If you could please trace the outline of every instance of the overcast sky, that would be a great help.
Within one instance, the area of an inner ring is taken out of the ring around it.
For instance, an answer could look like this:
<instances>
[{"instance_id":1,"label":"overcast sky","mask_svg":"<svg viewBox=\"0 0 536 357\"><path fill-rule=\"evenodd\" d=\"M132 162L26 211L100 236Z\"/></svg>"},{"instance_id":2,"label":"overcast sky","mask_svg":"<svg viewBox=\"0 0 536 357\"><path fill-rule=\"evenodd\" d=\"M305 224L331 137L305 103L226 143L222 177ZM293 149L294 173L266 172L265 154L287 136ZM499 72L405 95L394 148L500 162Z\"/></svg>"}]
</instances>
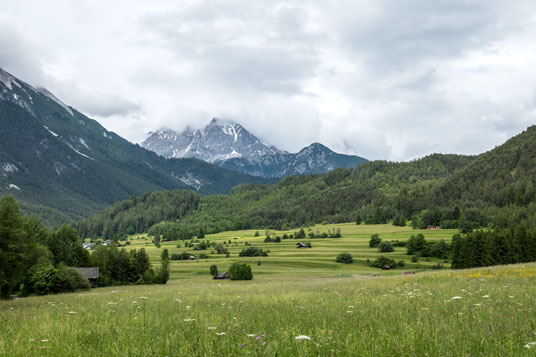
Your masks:
<instances>
[{"instance_id":1,"label":"overcast sky","mask_svg":"<svg viewBox=\"0 0 536 357\"><path fill-rule=\"evenodd\" d=\"M31 84L44 86L65 102L97 120L107 128L134 142L141 142L149 132L163 126L181 130L187 125L201 128L213 117L233 119L270 144L294 152L317 140L339 152L360 155L370 159L408 160L435 152L473 154L488 150L536 122L536 1L432 1L428 0L320 1L232 0L194 1L70 0L58 1L0 0L0 67Z\"/></svg>"}]
</instances>

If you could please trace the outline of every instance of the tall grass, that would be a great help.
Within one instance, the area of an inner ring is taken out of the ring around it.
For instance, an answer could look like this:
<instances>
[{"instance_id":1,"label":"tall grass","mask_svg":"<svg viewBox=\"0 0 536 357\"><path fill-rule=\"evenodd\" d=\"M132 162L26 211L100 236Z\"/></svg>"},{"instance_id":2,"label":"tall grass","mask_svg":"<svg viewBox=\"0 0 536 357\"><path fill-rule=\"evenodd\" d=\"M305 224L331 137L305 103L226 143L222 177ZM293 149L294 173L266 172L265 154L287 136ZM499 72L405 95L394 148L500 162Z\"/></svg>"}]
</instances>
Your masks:
<instances>
[{"instance_id":1,"label":"tall grass","mask_svg":"<svg viewBox=\"0 0 536 357\"><path fill-rule=\"evenodd\" d=\"M131 355L169 356L186 355L242 355L295 356L318 355L387 356L463 356L467 355L502 356L534 355L536 348L524 348L527 344L536 340L536 263L462 271L444 271L424 273L413 276L379 277L352 276L347 278L258 276L251 282L212 281L208 274L183 280L174 280L165 286L134 286L96 289L91 292L34 297L0 302L0 354L8 356L23 356L47 354L60 356ZM297 340L301 334L311 338Z\"/></svg>"}]
</instances>

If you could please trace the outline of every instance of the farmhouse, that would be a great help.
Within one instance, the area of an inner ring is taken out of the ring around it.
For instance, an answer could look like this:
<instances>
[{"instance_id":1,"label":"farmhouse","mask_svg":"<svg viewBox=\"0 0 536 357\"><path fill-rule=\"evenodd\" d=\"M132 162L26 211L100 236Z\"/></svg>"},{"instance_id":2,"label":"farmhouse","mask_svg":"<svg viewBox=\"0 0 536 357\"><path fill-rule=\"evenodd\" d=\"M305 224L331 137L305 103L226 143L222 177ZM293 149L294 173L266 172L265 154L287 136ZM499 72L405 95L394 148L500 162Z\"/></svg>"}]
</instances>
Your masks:
<instances>
[{"instance_id":1,"label":"farmhouse","mask_svg":"<svg viewBox=\"0 0 536 357\"><path fill-rule=\"evenodd\" d=\"M436 230L440 228L440 227L433 225L428 225L426 228L426 229L431 230Z\"/></svg>"},{"instance_id":2,"label":"farmhouse","mask_svg":"<svg viewBox=\"0 0 536 357\"><path fill-rule=\"evenodd\" d=\"M97 284L97 280L99 276L99 267L76 267L73 269L75 269L84 277L88 279L92 288L96 288L98 286Z\"/></svg>"},{"instance_id":3,"label":"farmhouse","mask_svg":"<svg viewBox=\"0 0 536 357\"><path fill-rule=\"evenodd\" d=\"M382 270L389 270L392 268L388 265L384 265L382 268Z\"/></svg>"},{"instance_id":4,"label":"farmhouse","mask_svg":"<svg viewBox=\"0 0 536 357\"><path fill-rule=\"evenodd\" d=\"M228 273L226 272L220 272L215 275L213 279L216 280L225 279L229 279L230 277Z\"/></svg>"},{"instance_id":5,"label":"farmhouse","mask_svg":"<svg viewBox=\"0 0 536 357\"><path fill-rule=\"evenodd\" d=\"M195 256L192 255L188 256L188 260L195 260L199 259Z\"/></svg>"},{"instance_id":6,"label":"farmhouse","mask_svg":"<svg viewBox=\"0 0 536 357\"><path fill-rule=\"evenodd\" d=\"M306 244L301 242L299 242L295 245L297 245L297 248L308 248Z\"/></svg>"}]
</instances>

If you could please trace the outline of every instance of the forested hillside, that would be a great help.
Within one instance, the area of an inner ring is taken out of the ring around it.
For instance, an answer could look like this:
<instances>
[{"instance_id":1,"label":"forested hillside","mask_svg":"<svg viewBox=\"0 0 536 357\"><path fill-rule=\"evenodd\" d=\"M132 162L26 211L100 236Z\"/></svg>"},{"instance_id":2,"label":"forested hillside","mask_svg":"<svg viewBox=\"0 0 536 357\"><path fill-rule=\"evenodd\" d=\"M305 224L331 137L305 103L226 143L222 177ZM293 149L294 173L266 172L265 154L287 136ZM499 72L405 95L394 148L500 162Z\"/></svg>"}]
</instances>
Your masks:
<instances>
[{"instance_id":1,"label":"forested hillside","mask_svg":"<svg viewBox=\"0 0 536 357\"><path fill-rule=\"evenodd\" d=\"M201 198L197 207L178 220L164 220L153 228L153 232L177 229L189 231L194 236L201 228L207 232L263 227L281 229L323 222L337 223L358 220L368 223L385 223L395 218L396 223L410 221L416 228L431 225L468 230L490 224L502 227L523 222L530 226L535 226L536 200L535 194L536 128L533 126L495 149L477 156L445 155L435 154L414 161L397 163L382 161L369 162L361 165L356 169L340 169L322 175L302 176L290 176L275 185L239 185L226 195L210 195ZM84 232L91 236L104 235L104 230L90 229ZM107 234L125 232L118 226L114 226Z\"/></svg>"}]
</instances>

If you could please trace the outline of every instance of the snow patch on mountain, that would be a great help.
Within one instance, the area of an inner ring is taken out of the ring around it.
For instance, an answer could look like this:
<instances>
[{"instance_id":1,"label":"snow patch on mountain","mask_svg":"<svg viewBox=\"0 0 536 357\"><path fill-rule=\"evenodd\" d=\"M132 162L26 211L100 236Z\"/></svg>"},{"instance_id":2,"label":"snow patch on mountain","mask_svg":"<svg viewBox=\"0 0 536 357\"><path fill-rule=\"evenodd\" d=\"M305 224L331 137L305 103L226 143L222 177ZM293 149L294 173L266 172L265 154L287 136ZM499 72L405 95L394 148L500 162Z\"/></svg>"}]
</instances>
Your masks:
<instances>
[{"instance_id":1,"label":"snow patch on mountain","mask_svg":"<svg viewBox=\"0 0 536 357\"><path fill-rule=\"evenodd\" d=\"M13 173L20 170L15 166L15 165L8 162L3 162L0 167L2 172L2 176L7 177L8 172L9 173Z\"/></svg>"},{"instance_id":2,"label":"snow patch on mountain","mask_svg":"<svg viewBox=\"0 0 536 357\"><path fill-rule=\"evenodd\" d=\"M74 114L71 108L66 105L49 91L45 88L41 87L37 88L36 88L38 92L44 95L51 100L55 102L68 112L71 116L74 116Z\"/></svg>"},{"instance_id":3,"label":"snow patch on mountain","mask_svg":"<svg viewBox=\"0 0 536 357\"><path fill-rule=\"evenodd\" d=\"M47 131L53 135L53 136L58 137L58 134L57 134L49 129L48 127L43 125L43 126Z\"/></svg>"},{"instance_id":4,"label":"snow patch on mountain","mask_svg":"<svg viewBox=\"0 0 536 357\"><path fill-rule=\"evenodd\" d=\"M7 187L7 189L12 189L21 190L17 185L13 184L9 184Z\"/></svg>"}]
</instances>

